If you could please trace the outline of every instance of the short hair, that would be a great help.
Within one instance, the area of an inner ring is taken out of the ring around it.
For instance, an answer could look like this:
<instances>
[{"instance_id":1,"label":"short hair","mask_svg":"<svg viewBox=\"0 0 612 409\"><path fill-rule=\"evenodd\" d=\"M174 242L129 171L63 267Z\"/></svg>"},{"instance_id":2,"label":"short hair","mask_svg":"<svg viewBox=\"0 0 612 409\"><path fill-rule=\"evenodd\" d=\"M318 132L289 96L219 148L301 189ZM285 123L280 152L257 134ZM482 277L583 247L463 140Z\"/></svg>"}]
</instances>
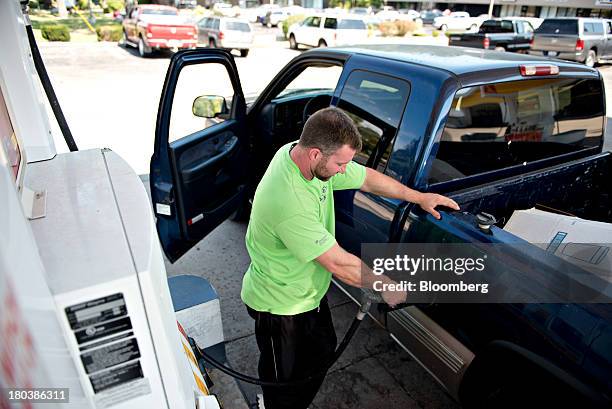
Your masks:
<instances>
[{"instance_id":1,"label":"short hair","mask_svg":"<svg viewBox=\"0 0 612 409\"><path fill-rule=\"evenodd\" d=\"M339 108L333 107L328 107L315 112L306 122L299 140L299 144L307 148L318 148L326 156L332 154L344 145L347 145L359 153L362 147L361 136L355 124L351 118Z\"/></svg>"}]
</instances>

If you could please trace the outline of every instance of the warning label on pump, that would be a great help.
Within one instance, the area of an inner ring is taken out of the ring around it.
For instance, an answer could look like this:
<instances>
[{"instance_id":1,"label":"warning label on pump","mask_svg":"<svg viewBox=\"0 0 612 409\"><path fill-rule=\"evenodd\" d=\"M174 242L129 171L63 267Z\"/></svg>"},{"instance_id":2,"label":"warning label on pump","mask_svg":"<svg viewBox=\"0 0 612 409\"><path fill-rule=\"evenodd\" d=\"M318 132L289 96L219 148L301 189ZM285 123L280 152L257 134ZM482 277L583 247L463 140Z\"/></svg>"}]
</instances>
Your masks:
<instances>
[{"instance_id":1,"label":"warning label on pump","mask_svg":"<svg viewBox=\"0 0 612 409\"><path fill-rule=\"evenodd\" d=\"M120 317L127 314L127 310L122 292L108 296L99 298L65 308L65 312L72 329L75 330Z\"/></svg>"},{"instance_id":2,"label":"warning label on pump","mask_svg":"<svg viewBox=\"0 0 612 409\"><path fill-rule=\"evenodd\" d=\"M132 329L131 321L129 317L125 317L117 320L89 326L80 330L74 332L78 343L80 344L118 333L124 331Z\"/></svg>"},{"instance_id":3,"label":"warning label on pump","mask_svg":"<svg viewBox=\"0 0 612 409\"><path fill-rule=\"evenodd\" d=\"M90 381L95 393L97 393L129 382L136 379L144 377L140 361L136 361L120 367L97 373L89 376Z\"/></svg>"},{"instance_id":4,"label":"warning label on pump","mask_svg":"<svg viewBox=\"0 0 612 409\"><path fill-rule=\"evenodd\" d=\"M82 354L81 355L81 360L84 366L86 373L88 374L109 368L141 357L136 338L131 338L131 339L111 344L103 347L88 351Z\"/></svg>"},{"instance_id":5,"label":"warning label on pump","mask_svg":"<svg viewBox=\"0 0 612 409\"><path fill-rule=\"evenodd\" d=\"M141 396L152 393L148 379L143 378L105 391L96 395L95 394L96 409L102 409L114 406L122 402Z\"/></svg>"}]
</instances>

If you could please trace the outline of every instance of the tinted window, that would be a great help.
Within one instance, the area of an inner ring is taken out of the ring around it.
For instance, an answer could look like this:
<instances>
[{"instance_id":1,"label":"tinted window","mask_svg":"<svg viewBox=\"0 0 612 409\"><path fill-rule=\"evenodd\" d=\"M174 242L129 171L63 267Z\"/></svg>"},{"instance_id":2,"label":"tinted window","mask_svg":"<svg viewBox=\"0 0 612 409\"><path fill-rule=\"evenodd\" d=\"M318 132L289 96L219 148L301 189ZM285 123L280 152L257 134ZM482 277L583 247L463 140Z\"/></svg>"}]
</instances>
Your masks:
<instances>
[{"instance_id":1,"label":"tinted window","mask_svg":"<svg viewBox=\"0 0 612 409\"><path fill-rule=\"evenodd\" d=\"M512 22L510 21L501 21L489 20L484 22L483 22L480 28L479 33L514 33Z\"/></svg>"},{"instance_id":2,"label":"tinted window","mask_svg":"<svg viewBox=\"0 0 612 409\"><path fill-rule=\"evenodd\" d=\"M578 20L554 19L545 19L540 26L536 31L536 33L545 34L565 34L572 35L570 34L578 35Z\"/></svg>"},{"instance_id":3,"label":"tinted window","mask_svg":"<svg viewBox=\"0 0 612 409\"><path fill-rule=\"evenodd\" d=\"M607 34L612 34L612 24L611 22L607 22L606 25Z\"/></svg>"},{"instance_id":4,"label":"tinted window","mask_svg":"<svg viewBox=\"0 0 612 409\"><path fill-rule=\"evenodd\" d=\"M251 32L250 28L248 24L244 22L229 21L225 23L227 30L231 30L245 32Z\"/></svg>"},{"instance_id":5,"label":"tinted window","mask_svg":"<svg viewBox=\"0 0 612 409\"><path fill-rule=\"evenodd\" d=\"M340 20L340 22L338 28L341 29L366 29L365 23L361 20Z\"/></svg>"},{"instance_id":6,"label":"tinted window","mask_svg":"<svg viewBox=\"0 0 612 409\"><path fill-rule=\"evenodd\" d=\"M313 27L319 27L320 25L321 18L319 17L312 17L305 25Z\"/></svg>"},{"instance_id":7,"label":"tinted window","mask_svg":"<svg viewBox=\"0 0 612 409\"><path fill-rule=\"evenodd\" d=\"M456 93L434 162L429 175L429 183L437 183L527 163L599 146L603 131L603 92L599 81L580 79L539 79L465 88Z\"/></svg>"},{"instance_id":8,"label":"tinted window","mask_svg":"<svg viewBox=\"0 0 612 409\"><path fill-rule=\"evenodd\" d=\"M356 162L373 166L377 164L379 171L384 171L391 149L391 142L397 131L409 93L410 87L408 83L399 79L365 71L358 70L351 73L343 89L338 106L350 115L357 125L362 137L363 147L361 152L354 157Z\"/></svg>"},{"instance_id":9,"label":"tinted window","mask_svg":"<svg viewBox=\"0 0 612 409\"><path fill-rule=\"evenodd\" d=\"M220 21L219 19L215 19L213 20L212 21L212 29L218 30L220 25Z\"/></svg>"},{"instance_id":10,"label":"tinted window","mask_svg":"<svg viewBox=\"0 0 612 409\"><path fill-rule=\"evenodd\" d=\"M337 27L337 20L334 18L326 18L324 24L324 28L331 29L336 29Z\"/></svg>"}]
</instances>

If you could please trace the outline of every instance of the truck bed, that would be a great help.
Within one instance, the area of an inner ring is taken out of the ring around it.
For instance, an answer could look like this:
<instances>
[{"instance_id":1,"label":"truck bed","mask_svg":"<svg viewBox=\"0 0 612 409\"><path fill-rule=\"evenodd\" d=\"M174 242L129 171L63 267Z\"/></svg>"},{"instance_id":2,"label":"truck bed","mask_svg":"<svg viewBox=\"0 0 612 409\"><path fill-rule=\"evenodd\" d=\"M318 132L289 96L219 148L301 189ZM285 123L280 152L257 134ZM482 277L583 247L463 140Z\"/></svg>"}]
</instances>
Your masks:
<instances>
[{"instance_id":1,"label":"truck bed","mask_svg":"<svg viewBox=\"0 0 612 409\"><path fill-rule=\"evenodd\" d=\"M515 210L528 209L537 205L550 208L589 220L612 223L612 184L608 178L612 169L612 154L607 152L601 154L518 176L455 192L440 192L451 195L461 206L463 211L475 214L482 212L490 213L497 218L499 227L503 227Z\"/></svg>"}]
</instances>

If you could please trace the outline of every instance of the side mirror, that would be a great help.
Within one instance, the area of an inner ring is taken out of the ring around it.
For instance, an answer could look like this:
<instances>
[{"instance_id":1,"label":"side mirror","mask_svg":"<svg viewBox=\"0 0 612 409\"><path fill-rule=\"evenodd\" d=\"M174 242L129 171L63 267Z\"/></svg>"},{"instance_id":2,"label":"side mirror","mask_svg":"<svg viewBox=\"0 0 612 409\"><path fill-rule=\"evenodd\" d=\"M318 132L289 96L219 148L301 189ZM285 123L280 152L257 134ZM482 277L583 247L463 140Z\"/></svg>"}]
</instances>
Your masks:
<instances>
[{"instance_id":1,"label":"side mirror","mask_svg":"<svg viewBox=\"0 0 612 409\"><path fill-rule=\"evenodd\" d=\"M220 115L225 115L229 113L226 102L225 98L221 96L209 95L203 95L205 96L200 96L195 99L192 106L192 112L194 116L206 118L214 118Z\"/></svg>"}]
</instances>

